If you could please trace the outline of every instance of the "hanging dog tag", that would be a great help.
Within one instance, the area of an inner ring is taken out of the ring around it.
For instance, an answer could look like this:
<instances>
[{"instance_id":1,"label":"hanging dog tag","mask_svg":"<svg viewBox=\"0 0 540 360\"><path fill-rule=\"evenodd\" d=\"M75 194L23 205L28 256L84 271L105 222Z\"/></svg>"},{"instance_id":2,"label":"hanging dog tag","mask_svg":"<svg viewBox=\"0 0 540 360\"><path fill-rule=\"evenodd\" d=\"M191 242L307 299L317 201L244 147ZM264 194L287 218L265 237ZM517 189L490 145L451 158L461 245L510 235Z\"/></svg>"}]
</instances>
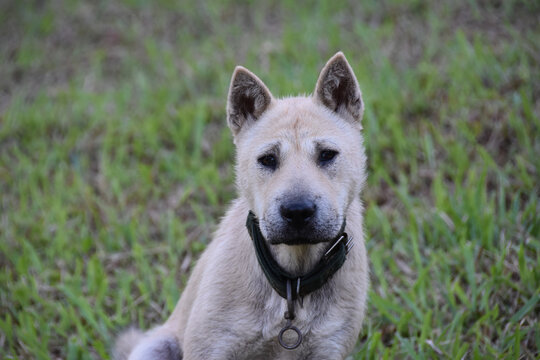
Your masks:
<instances>
[{"instance_id":1,"label":"hanging dog tag","mask_svg":"<svg viewBox=\"0 0 540 360\"><path fill-rule=\"evenodd\" d=\"M291 324L291 320L287 320L287 323L284 328L282 328L278 336L278 340L279 342L282 347L288 350L292 350L296 349L301 343L302 341L302 335L299 329ZM286 343L286 342L283 337L287 331L292 331L296 333L297 337L297 339L295 343L290 344Z\"/></svg>"}]
</instances>

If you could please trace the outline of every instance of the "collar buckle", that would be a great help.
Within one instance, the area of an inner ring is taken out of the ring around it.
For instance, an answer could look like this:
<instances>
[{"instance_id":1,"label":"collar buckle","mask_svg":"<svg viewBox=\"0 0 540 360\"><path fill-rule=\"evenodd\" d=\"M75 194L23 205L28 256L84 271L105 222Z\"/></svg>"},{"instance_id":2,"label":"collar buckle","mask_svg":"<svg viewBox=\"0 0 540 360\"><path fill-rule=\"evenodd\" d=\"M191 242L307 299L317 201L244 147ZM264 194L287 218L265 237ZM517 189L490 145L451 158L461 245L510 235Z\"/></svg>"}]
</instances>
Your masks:
<instances>
[{"instance_id":1,"label":"collar buckle","mask_svg":"<svg viewBox=\"0 0 540 360\"><path fill-rule=\"evenodd\" d=\"M346 254L348 254L352 248L353 248L355 243L353 242L354 238L352 236L348 238L348 240L345 245L346 249Z\"/></svg>"},{"instance_id":2,"label":"collar buckle","mask_svg":"<svg viewBox=\"0 0 540 360\"><path fill-rule=\"evenodd\" d=\"M354 245L353 240L353 236L349 237L347 233L344 232L332 245L325 253L323 256L325 260L328 260L332 255L334 251L340 243L341 243L345 241L344 247L345 245L346 254L348 254Z\"/></svg>"}]
</instances>

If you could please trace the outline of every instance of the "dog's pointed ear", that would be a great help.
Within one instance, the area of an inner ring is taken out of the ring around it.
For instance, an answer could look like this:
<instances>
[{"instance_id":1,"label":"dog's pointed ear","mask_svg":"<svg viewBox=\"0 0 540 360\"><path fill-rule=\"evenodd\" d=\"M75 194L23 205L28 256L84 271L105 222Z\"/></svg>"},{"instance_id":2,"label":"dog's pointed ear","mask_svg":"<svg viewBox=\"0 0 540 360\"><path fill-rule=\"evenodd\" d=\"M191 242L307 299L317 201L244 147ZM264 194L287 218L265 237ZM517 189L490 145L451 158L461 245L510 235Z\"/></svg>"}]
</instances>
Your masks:
<instances>
[{"instance_id":1,"label":"dog's pointed ear","mask_svg":"<svg viewBox=\"0 0 540 360\"><path fill-rule=\"evenodd\" d=\"M237 66L233 73L229 90L227 106L227 118L228 124L235 137L244 127L257 120L266 110L272 101L272 96L270 92L263 82L256 76L248 70L241 66Z\"/></svg>"},{"instance_id":2,"label":"dog's pointed ear","mask_svg":"<svg viewBox=\"0 0 540 360\"><path fill-rule=\"evenodd\" d=\"M361 91L353 71L342 52L338 52L326 63L319 76L315 90L314 95L318 101L331 110L348 120L359 123L362 119L364 108Z\"/></svg>"}]
</instances>

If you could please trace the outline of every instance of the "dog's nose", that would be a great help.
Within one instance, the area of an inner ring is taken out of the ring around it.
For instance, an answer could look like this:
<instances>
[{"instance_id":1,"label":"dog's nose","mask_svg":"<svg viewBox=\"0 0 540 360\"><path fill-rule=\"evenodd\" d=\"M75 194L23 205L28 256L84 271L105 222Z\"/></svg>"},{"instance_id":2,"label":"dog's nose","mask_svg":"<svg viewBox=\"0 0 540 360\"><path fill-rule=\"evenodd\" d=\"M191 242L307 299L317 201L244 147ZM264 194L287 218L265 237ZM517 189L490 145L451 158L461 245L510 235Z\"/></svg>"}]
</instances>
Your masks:
<instances>
[{"instance_id":1,"label":"dog's nose","mask_svg":"<svg viewBox=\"0 0 540 360\"><path fill-rule=\"evenodd\" d=\"M304 226L308 223L315 213L316 209L316 205L313 201L302 200L300 201L290 202L280 206L280 212L282 217L291 225L297 228L300 228Z\"/></svg>"}]
</instances>

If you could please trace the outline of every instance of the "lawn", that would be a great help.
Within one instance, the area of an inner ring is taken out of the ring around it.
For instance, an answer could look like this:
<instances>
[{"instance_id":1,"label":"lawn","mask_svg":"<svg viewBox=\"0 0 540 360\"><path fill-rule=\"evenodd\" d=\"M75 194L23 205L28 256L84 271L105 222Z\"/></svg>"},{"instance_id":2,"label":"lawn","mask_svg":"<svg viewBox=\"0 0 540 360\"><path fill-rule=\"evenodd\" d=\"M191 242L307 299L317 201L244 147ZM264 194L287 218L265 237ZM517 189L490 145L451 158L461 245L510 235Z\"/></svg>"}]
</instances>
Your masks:
<instances>
[{"instance_id":1,"label":"lawn","mask_svg":"<svg viewBox=\"0 0 540 360\"><path fill-rule=\"evenodd\" d=\"M362 195L366 206L365 224L372 279L367 317L352 359L538 359L540 352L540 2L523 0L415 1L389 0L298 2L230 1L5 1L0 3L0 359L107 359L115 334L132 323L144 329L164 320L172 310L196 260L210 240L217 223L235 194L232 139L225 121L225 103L231 72L238 63L254 71L277 96L311 92L324 61L342 49L356 72L367 108L363 122L369 166L368 184Z\"/></svg>"}]
</instances>

